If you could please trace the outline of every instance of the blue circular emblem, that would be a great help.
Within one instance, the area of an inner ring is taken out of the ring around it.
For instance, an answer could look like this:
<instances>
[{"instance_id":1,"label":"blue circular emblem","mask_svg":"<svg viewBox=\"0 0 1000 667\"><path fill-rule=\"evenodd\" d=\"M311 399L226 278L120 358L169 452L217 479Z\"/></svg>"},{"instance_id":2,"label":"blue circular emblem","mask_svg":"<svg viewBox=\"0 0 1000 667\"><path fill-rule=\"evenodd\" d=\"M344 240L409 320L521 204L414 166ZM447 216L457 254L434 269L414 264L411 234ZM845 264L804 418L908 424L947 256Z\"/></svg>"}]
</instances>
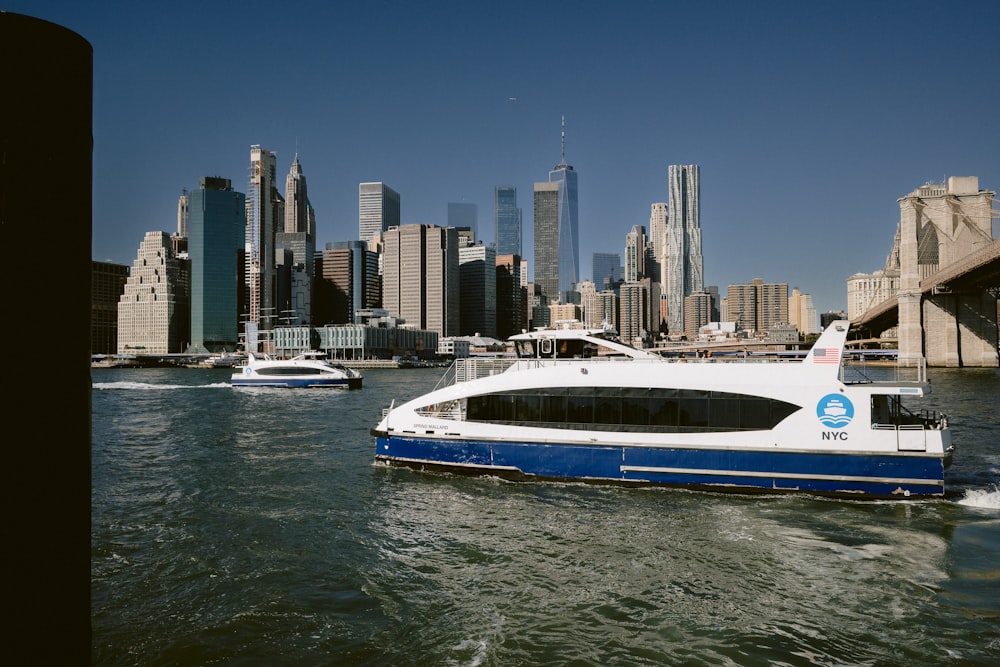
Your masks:
<instances>
[{"instance_id":1,"label":"blue circular emblem","mask_svg":"<svg viewBox=\"0 0 1000 667\"><path fill-rule=\"evenodd\" d=\"M829 394L821 398L818 403L816 410L819 421L829 428L842 428L846 426L853 420L854 414L854 407L852 402L845 396L837 394Z\"/></svg>"}]
</instances>

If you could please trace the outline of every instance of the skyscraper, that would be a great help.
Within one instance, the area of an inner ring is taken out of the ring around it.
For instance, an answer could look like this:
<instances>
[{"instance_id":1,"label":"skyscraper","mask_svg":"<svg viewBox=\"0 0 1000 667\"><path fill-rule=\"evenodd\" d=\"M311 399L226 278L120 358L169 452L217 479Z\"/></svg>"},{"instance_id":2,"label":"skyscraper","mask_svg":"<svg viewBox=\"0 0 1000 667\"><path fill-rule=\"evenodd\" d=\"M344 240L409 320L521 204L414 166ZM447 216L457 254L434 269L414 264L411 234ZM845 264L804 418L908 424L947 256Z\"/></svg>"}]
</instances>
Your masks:
<instances>
[{"instance_id":1,"label":"skyscraper","mask_svg":"<svg viewBox=\"0 0 1000 667\"><path fill-rule=\"evenodd\" d=\"M275 242L276 226L283 217L283 200L276 187L276 154L253 144L251 148L251 162L249 184L246 196L246 234L245 238L247 297L247 349L253 351L258 349L257 331L270 329L273 325L276 285Z\"/></svg>"},{"instance_id":2,"label":"skyscraper","mask_svg":"<svg viewBox=\"0 0 1000 667\"><path fill-rule=\"evenodd\" d=\"M196 353L235 351L239 341L239 266L240 250L244 245L246 205L244 193L232 191L230 179L214 177L202 177L199 189L191 191L188 197L190 203L187 229L189 233L188 251L191 264L191 339L188 351Z\"/></svg>"},{"instance_id":3,"label":"skyscraper","mask_svg":"<svg viewBox=\"0 0 1000 667\"><path fill-rule=\"evenodd\" d=\"M402 318L412 326L437 332L441 337L458 335L460 310L458 235L456 229L420 224L407 224L388 231L383 235L384 250L383 261L383 306L391 315Z\"/></svg>"},{"instance_id":4,"label":"skyscraper","mask_svg":"<svg viewBox=\"0 0 1000 667\"><path fill-rule=\"evenodd\" d=\"M565 120L563 116L561 133L562 161L549 172L549 182L559 183L558 203L558 297L561 302L569 300L568 294L575 292L575 285L580 278L579 263L579 229L577 183L577 173L574 168L566 163L565 152Z\"/></svg>"},{"instance_id":5,"label":"skyscraper","mask_svg":"<svg viewBox=\"0 0 1000 667\"><path fill-rule=\"evenodd\" d=\"M282 309L292 312L278 313L283 320L290 318L300 324L306 325L312 323L311 308L312 285L315 275L315 212L308 198L307 185L297 153L286 179L284 219L283 231L276 233L276 246L291 252L291 265L289 269L289 294L282 296Z\"/></svg>"},{"instance_id":6,"label":"skyscraper","mask_svg":"<svg viewBox=\"0 0 1000 667\"><path fill-rule=\"evenodd\" d=\"M666 268L663 279L667 295L667 320L668 330L671 334L684 332L684 299L694 292L700 292L704 290L700 221L700 190L699 167L695 165L670 165L668 169L669 209L666 231Z\"/></svg>"},{"instance_id":7,"label":"skyscraper","mask_svg":"<svg viewBox=\"0 0 1000 667\"><path fill-rule=\"evenodd\" d=\"M644 227L636 224L626 236L625 255L625 273L624 278L626 282L637 281L647 276L646 266L647 240Z\"/></svg>"},{"instance_id":8,"label":"skyscraper","mask_svg":"<svg viewBox=\"0 0 1000 667\"><path fill-rule=\"evenodd\" d=\"M459 248L460 294L460 322L459 335L479 335L492 338L497 336L497 271L496 252L494 246L478 245Z\"/></svg>"},{"instance_id":9,"label":"skyscraper","mask_svg":"<svg viewBox=\"0 0 1000 667\"><path fill-rule=\"evenodd\" d=\"M527 296L526 281L522 279L522 259L516 254L496 255L496 336L501 340L506 340L511 336L522 332L527 327Z\"/></svg>"},{"instance_id":10,"label":"skyscraper","mask_svg":"<svg viewBox=\"0 0 1000 667\"><path fill-rule=\"evenodd\" d=\"M592 276L595 287L598 291L609 289L619 280L621 279L623 274L620 255L613 253L593 253L592 258Z\"/></svg>"},{"instance_id":11,"label":"skyscraper","mask_svg":"<svg viewBox=\"0 0 1000 667\"><path fill-rule=\"evenodd\" d=\"M189 276L186 264L175 256L169 234L165 232L147 232L140 246L118 306L118 337L117 352L121 354L138 352L158 354L183 353L188 341L190 304L187 298Z\"/></svg>"},{"instance_id":12,"label":"skyscraper","mask_svg":"<svg viewBox=\"0 0 1000 667\"><path fill-rule=\"evenodd\" d=\"M540 291L543 301L540 305L544 308L549 301L559 302L559 242L559 183L537 182L534 185L534 282Z\"/></svg>"},{"instance_id":13,"label":"skyscraper","mask_svg":"<svg viewBox=\"0 0 1000 667\"><path fill-rule=\"evenodd\" d=\"M494 193L494 214L495 238L498 255L521 255L522 249L522 218L521 209L517 207L517 188L513 186L496 186Z\"/></svg>"},{"instance_id":14,"label":"skyscraper","mask_svg":"<svg viewBox=\"0 0 1000 667\"><path fill-rule=\"evenodd\" d=\"M369 182L359 184L359 240L367 242L371 242L374 237L384 234L387 230L400 225L401 198L398 193L381 182Z\"/></svg>"},{"instance_id":15,"label":"skyscraper","mask_svg":"<svg viewBox=\"0 0 1000 667\"><path fill-rule=\"evenodd\" d=\"M177 225L177 235L181 237L188 237L189 211L189 202L188 191L183 188L178 200Z\"/></svg>"},{"instance_id":16,"label":"skyscraper","mask_svg":"<svg viewBox=\"0 0 1000 667\"><path fill-rule=\"evenodd\" d=\"M314 324L333 324L358 323L357 312L379 306L378 254L367 249L367 244L361 241L329 242L321 254L322 274L316 276L317 290L317 299L314 305Z\"/></svg>"},{"instance_id":17,"label":"skyscraper","mask_svg":"<svg viewBox=\"0 0 1000 667\"><path fill-rule=\"evenodd\" d=\"M649 243L651 250L651 254L655 263L650 275L661 283L661 290L665 289L667 258L667 238L668 204L661 202L651 204L651 210L649 226Z\"/></svg>"},{"instance_id":18,"label":"skyscraper","mask_svg":"<svg viewBox=\"0 0 1000 667\"><path fill-rule=\"evenodd\" d=\"M535 282L542 291L542 297L551 303L570 302L577 298L575 286L579 279L579 249L578 228L577 173L565 160L565 124L563 118L562 143L562 161L549 172L549 181L534 183L534 230Z\"/></svg>"}]
</instances>

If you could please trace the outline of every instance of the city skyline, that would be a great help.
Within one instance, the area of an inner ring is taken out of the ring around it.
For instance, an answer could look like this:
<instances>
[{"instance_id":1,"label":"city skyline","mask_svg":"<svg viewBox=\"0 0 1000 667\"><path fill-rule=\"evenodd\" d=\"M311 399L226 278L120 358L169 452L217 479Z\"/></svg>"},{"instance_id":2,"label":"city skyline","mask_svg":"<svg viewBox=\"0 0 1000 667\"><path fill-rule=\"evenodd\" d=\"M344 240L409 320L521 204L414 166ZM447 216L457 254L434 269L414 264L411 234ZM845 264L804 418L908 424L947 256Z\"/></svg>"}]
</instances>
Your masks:
<instances>
[{"instance_id":1,"label":"city skyline","mask_svg":"<svg viewBox=\"0 0 1000 667\"><path fill-rule=\"evenodd\" d=\"M304 6L293 12L255 2L237 12L223 6L102 4L14 0L4 8L73 29L94 46L94 188L93 259L130 264L147 231L174 231L178 196L208 175L229 179L237 192L246 188L247 148L257 143L276 153L278 173L286 174L296 153L304 165L316 218L316 247L357 238L359 182L384 181L402 195L401 223L444 224L449 202L469 201L481 210L479 238L491 240L493 188L508 184L527 194L559 150L559 123L565 114L570 160L579 172L580 263L587 268L594 253L622 253L628 229L648 222L651 203L667 201L667 165L698 164L701 170L701 219L705 284L724 287L761 278L812 294L817 313L847 308L846 279L857 272L873 272L883 264L899 220L898 199L927 182L942 182L950 176L978 176L982 188L1000 190L999 142L994 119L1000 92L983 79L1000 67L994 32L1000 9L988 2L906 3L892 9L853 1L826 6L777 2L756 6L696 7L670 3L578 4L574 12L526 3L422 6L388 2ZM247 36L266 29L268 49L250 71L245 62ZM573 54L559 77L538 66L554 53ZM270 79L284 84L241 107L253 83ZM532 258L531 205L524 205L523 256ZM287 69L287 52L304 66ZM382 49L361 49L378 36ZM365 67L353 65L364 50Z\"/></svg>"}]
</instances>

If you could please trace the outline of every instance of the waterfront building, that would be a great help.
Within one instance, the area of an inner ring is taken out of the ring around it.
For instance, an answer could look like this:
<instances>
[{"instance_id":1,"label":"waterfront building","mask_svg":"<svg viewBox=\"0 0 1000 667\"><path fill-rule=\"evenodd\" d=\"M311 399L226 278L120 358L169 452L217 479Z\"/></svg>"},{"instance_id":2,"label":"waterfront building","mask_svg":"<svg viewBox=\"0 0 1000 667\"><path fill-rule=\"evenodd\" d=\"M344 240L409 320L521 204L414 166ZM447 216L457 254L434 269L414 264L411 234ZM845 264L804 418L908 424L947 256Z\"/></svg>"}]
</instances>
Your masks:
<instances>
[{"instance_id":1,"label":"waterfront building","mask_svg":"<svg viewBox=\"0 0 1000 667\"><path fill-rule=\"evenodd\" d=\"M312 299L315 270L316 215L308 196L307 182L296 152L285 185L283 230L277 233L275 241L277 250L285 249L290 252L290 260L287 264L287 289L281 291L281 303L278 308L281 320L293 319L300 324L309 324L312 320Z\"/></svg>"},{"instance_id":2,"label":"waterfront building","mask_svg":"<svg viewBox=\"0 0 1000 667\"><path fill-rule=\"evenodd\" d=\"M572 303L549 303L548 308L549 326L558 326L562 323L579 323L581 320L581 308L578 304ZM570 328L579 328L580 324L575 324Z\"/></svg>"},{"instance_id":3,"label":"waterfront building","mask_svg":"<svg viewBox=\"0 0 1000 667\"><path fill-rule=\"evenodd\" d=\"M359 240L371 243L375 237L384 234L387 230L401 225L401 201L399 193L381 182L368 182L359 184Z\"/></svg>"},{"instance_id":4,"label":"waterfront building","mask_svg":"<svg viewBox=\"0 0 1000 667\"><path fill-rule=\"evenodd\" d=\"M605 290L613 287L623 277L624 269L622 265L620 255L613 253L593 253L592 258L592 278L596 288L599 290Z\"/></svg>"},{"instance_id":5,"label":"waterfront building","mask_svg":"<svg viewBox=\"0 0 1000 667\"><path fill-rule=\"evenodd\" d=\"M447 206L447 226L454 227L461 229L466 229L470 231L473 242L478 238L478 208L476 204L463 202L450 202Z\"/></svg>"},{"instance_id":6,"label":"waterfront building","mask_svg":"<svg viewBox=\"0 0 1000 667\"><path fill-rule=\"evenodd\" d=\"M527 282L522 270L526 263L516 254L498 254L496 258L496 337L506 341L510 336L523 332L527 326Z\"/></svg>"},{"instance_id":7,"label":"waterfront building","mask_svg":"<svg viewBox=\"0 0 1000 667\"><path fill-rule=\"evenodd\" d=\"M275 238L279 221L283 220L284 201L277 188L276 181L276 154L258 145L252 145L251 150L251 161L249 183L246 195L245 271L247 288L246 305L246 350L257 351L266 336L260 336L257 332L270 330L275 325L277 280L275 250Z\"/></svg>"},{"instance_id":8,"label":"waterfront building","mask_svg":"<svg viewBox=\"0 0 1000 667\"><path fill-rule=\"evenodd\" d=\"M335 324L358 323L359 311L380 307L380 278L378 268L379 257L362 241L329 242L317 259L317 273L314 307L314 323L319 324Z\"/></svg>"},{"instance_id":9,"label":"waterfront building","mask_svg":"<svg viewBox=\"0 0 1000 667\"><path fill-rule=\"evenodd\" d=\"M517 205L517 188L513 186L496 186L494 190L494 221L495 239L498 256L507 255L522 256L522 211Z\"/></svg>"},{"instance_id":10,"label":"waterfront building","mask_svg":"<svg viewBox=\"0 0 1000 667\"><path fill-rule=\"evenodd\" d=\"M332 359L350 360L391 359L395 357L409 357L432 358L438 348L438 333L399 325L391 319L384 316L370 319L363 323L332 325L320 327L292 326L279 326L273 330L275 353L282 357L290 357L313 349L322 351Z\"/></svg>"},{"instance_id":11,"label":"waterfront building","mask_svg":"<svg viewBox=\"0 0 1000 667\"><path fill-rule=\"evenodd\" d=\"M689 340L697 339L702 328L712 321L712 295L706 291L692 293L685 298L684 312L685 316L685 324L684 333Z\"/></svg>"},{"instance_id":12,"label":"waterfront building","mask_svg":"<svg viewBox=\"0 0 1000 667\"><path fill-rule=\"evenodd\" d=\"M240 263L245 242L246 220L245 194L233 190L229 179L214 177L202 177L200 187L189 194L188 255L191 267L191 332L189 353L210 353L236 350L239 342L240 288Z\"/></svg>"},{"instance_id":13,"label":"waterfront building","mask_svg":"<svg viewBox=\"0 0 1000 667\"><path fill-rule=\"evenodd\" d=\"M496 337L497 325L497 260L495 247L480 244L459 248L460 304L460 312L459 335L467 336L474 335L489 337Z\"/></svg>"},{"instance_id":14,"label":"waterfront building","mask_svg":"<svg viewBox=\"0 0 1000 667\"><path fill-rule=\"evenodd\" d=\"M662 278L667 296L667 326L670 333L684 331L684 299L692 293L703 291L703 264L700 221L700 171L698 165L669 165L668 170L669 211L666 229L666 267Z\"/></svg>"},{"instance_id":15,"label":"waterfront building","mask_svg":"<svg viewBox=\"0 0 1000 667\"><path fill-rule=\"evenodd\" d=\"M140 246L118 304L118 334L117 353L169 354L184 352L189 340L189 271L187 263L176 258L168 232L147 232Z\"/></svg>"},{"instance_id":16,"label":"waterfront building","mask_svg":"<svg viewBox=\"0 0 1000 667\"><path fill-rule=\"evenodd\" d=\"M458 235L455 228L421 224L408 224L386 231L383 236L383 306L391 315L401 318L412 326L437 332L441 336L458 335L460 311Z\"/></svg>"},{"instance_id":17,"label":"waterfront building","mask_svg":"<svg viewBox=\"0 0 1000 667\"><path fill-rule=\"evenodd\" d=\"M92 261L91 278L90 331L91 354L104 354L109 355L117 353L118 304L130 272L129 266L110 262Z\"/></svg>"},{"instance_id":18,"label":"waterfront building","mask_svg":"<svg viewBox=\"0 0 1000 667\"><path fill-rule=\"evenodd\" d=\"M620 288L619 333L623 341L636 347L644 347L649 336L649 327L650 281L646 279L641 282L637 281L625 281Z\"/></svg>"},{"instance_id":19,"label":"waterfront building","mask_svg":"<svg viewBox=\"0 0 1000 667\"><path fill-rule=\"evenodd\" d=\"M726 321L735 321L740 329L754 332L758 335L765 335L773 325L789 323L788 304L788 290L787 283L765 283L758 277L749 284L728 285Z\"/></svg>"},{"instance_id":20,"label":"waterfront building","mask_svg":"<svg viewBox=\"0 0 1000 667\"><path fill-rule=\"evenodd\" d=\"M803 334L817 334L821 331L817 327L818 321L811 294L802 294L798 287L794 287L789 298L789 304L788 308L789 318L789 323L793 325Z\"/></svg>"}]
</instances>

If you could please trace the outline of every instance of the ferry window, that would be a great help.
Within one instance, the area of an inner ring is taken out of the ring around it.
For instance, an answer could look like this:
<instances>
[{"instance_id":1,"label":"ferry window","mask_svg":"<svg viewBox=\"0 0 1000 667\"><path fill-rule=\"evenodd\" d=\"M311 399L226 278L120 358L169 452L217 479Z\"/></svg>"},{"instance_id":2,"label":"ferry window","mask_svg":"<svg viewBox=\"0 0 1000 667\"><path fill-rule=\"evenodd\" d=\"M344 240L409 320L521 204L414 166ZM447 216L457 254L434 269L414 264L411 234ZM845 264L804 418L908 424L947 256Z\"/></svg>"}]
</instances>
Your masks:
<instances>
[{"instance_id":1,"label":"ferry window","mask_svg":"<svg viewBox=\"0 0 1000 667\"><path fill-rule=\"evenodd\" d=\"M739 429L741 426L741 399L738 397L722 397L716 396L714 392L711 399L710 414L710 423L713 428L724 429Z\"/></svg>"},{"instance_id":2,"label":"ferry window","mask_svg":"<svg viewBox=\"0 0 1000 667\"><path fill-rule=\"evenodd\" d=\"M765 430L773 427L801 407L781 401L731 393L668 389L638 389L611 387L581 387L576 389L558 388L469 397L467 401L467 418L472 421L494 421L530 425L546 423L572 428L660 432L701 432L747 430ZM873 399L872 408L892 415L897 408L892 399L883 399L883 405L878 407Z\"/></svg>"},{"instance_id":3,"label":"ferry window","mask_svg":"<svg viewBox=\"0 0 1000 667\"><path fill-rule=\"evenodd\" d=\"M514 395L515 409L515 417L516 421L529 422L539 421L541 413L540 407L541 403L541 397L537 395L522 393Z\"/></svg>"},{"instance_id":4,"label":"ferry window","mask_svg":"<svg viewBox=\"0 0 1000 667\"><path fill-rule=\"evenodd\" d=\"M649 407L649 424L659 426L676 427L678 423L678 400L670 398L661 400L651 399Z\"/></svg>"},{"instance_id":5,"label":"ferry window","mask_svg":"<svg viewBox=\"0 0 1000 667\"><path fill-rule=\"evenodd\" d=\"M703 428L708 426L709 405L707 396L706 398L682 398L678 400L678 425L686 430L693 428Z\"/></svg>"},{"instance_id":6,"label":"ferry window","mask_svg":"<svg viewBox=\"0 0 1000 667\"><path fill-rule=\"evenodd\" d=\"M739 425L742 430L764 430L768 429L772 426L770 413L771 401L767 399L761 399L750 397L743 397L740 401L740 420ZM713 403L713 416L715 411Z\"/></svg>"},{"instance_id":7,"label":"ferry window","mask_svg":"<svg viewBox=\"0 0 1000 667\"><path fill-rule=\"evenodd\" d=\"M562 423L566 421L566 397L555 395L543 395L541 398L541 417L542 421L556 423Z\"/></svg>"},{"instance_id":8,"label":"ferry window","mask_svg":"<svg viewBox=\"0 0 1000 667\"><path fill-rule=\"evenodd\" d=\"M514 396L505 394L490 395L490 419L500 421L510 421L514 419Z\"/></svg>"},{"instance_id":9,"label":"ferry window","mask_svg":"<svg viewBox=\"0 0 1000 667\"><path fill-rule=\"evenodd\" d=\"M488 408L488 397L484 396L470 396L467 401L467 419L471 421L487 421L491 420Z\"/></svg>"},{"instance_id":10,"label":"ferry window","mask_svg":"<svg viewBox=\"0 0 1000 667\"><path fill-rule=\"evenodd\" d=\"M772 428L786 418L800 409L800 406L773 399L770 402L771 406L770 413L770 419L769 424L764 428Z\"/></svg>"},{"instance_id":11,"label":"ferry window","mask_svg":"<svg viewBox=\"0 0 1000 667\"><path fill-rule=\"evenodd\" d=\"M623 396L621 400L621 423L635 425L648 425L650 422L649 398L645 396L640 397L634 396Z\"/></svg>"},{"instance_id":12,"label":"ferry window","mask_svg":"<svg viewBox=\"0 0 1000 667\"><path fill-rule=\"evenodd\" d=\"M567 396L566 422L581 423L589 424L594 422L594 400L593 396L587 395L580 395L578 396Z\"/></svg>"},{"instance_id":13,"label":"ferry window","mask_svg":"<svg viewBox=\"0 0 1000 667\"><path fill-rule=\"evenodd\" d=\"M877 423L886 424L895 423L893 405L889 402L889 397L884 395L873 395L871 398L872 402L871 419L872 423Z\"/></svg>"},{"instance_id":14,"label":"ferry window","mask_svg":"<svg viewBox=\"0 0 1000 667\"><path fill-rule=\"evenodd\" d=\"M593 422L596 424L620 424L622 406L621 399L616 390L612 389L611 391L604 395L599 394L595 396Z\"/></svg>"},{"instance_id":15,"label":"ferry window","mask_svg":"<svg viewBox=\"0 0 1000 667\"><path fill-rule=\"evenodd\" d=\"M543 356L547 356L551 355L552 351L552 339L543 339L541 342L541 353Z\"/></svg>"}]
</instances>

